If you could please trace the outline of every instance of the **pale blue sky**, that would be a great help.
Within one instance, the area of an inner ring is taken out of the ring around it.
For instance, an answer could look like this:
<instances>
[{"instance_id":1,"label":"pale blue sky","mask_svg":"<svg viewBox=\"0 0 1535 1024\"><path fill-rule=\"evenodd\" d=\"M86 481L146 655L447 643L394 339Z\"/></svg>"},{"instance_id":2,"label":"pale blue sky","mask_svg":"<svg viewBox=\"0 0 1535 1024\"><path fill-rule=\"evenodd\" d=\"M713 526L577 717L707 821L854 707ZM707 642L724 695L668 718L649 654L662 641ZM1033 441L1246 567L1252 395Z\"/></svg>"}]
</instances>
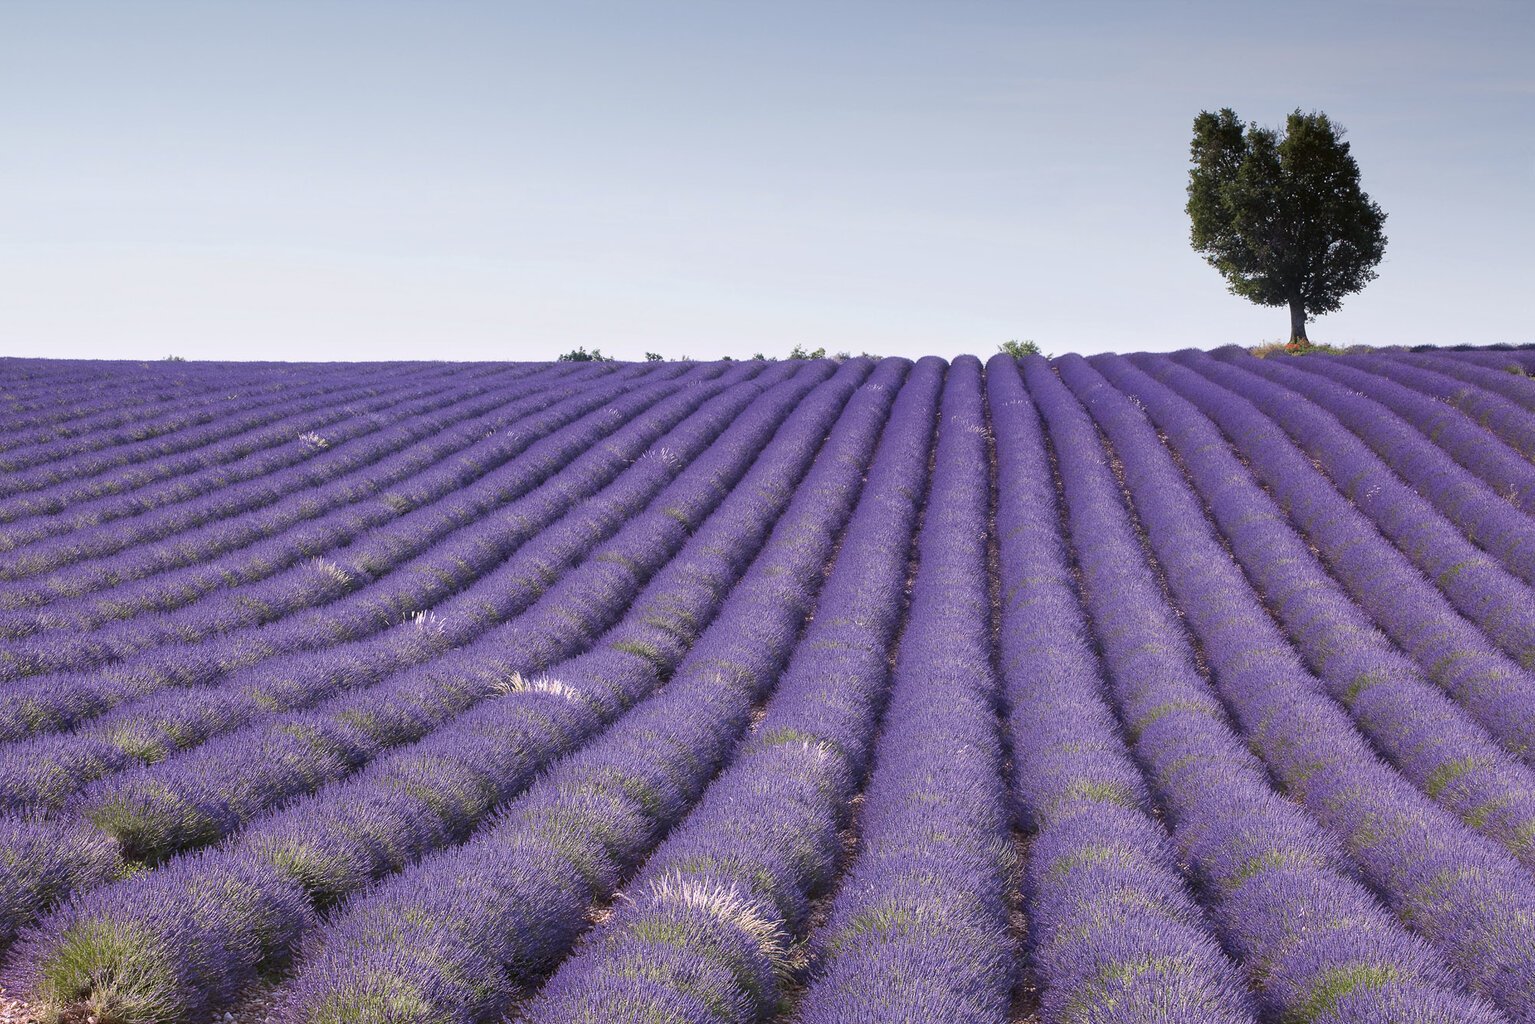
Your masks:
<instances>
[{"instance_id":1,"label":"pale blue sky","mask_svg":"<svg viewBox=\"0 0 1535 1024\"><path fill-rule=\"evenodd\" d=\"M1389 243L1379 279L1312 328L1312 339L1346 344L1535 342L1535 5L1527 2L1163 3L841 2L324 2L0 2L0 354L148 358L547 358L581 344L622 357L782 354L795 344L891 354L991 353L1006 338L1034 338L1048 351L1158 350L1280 338L1288 313L1238 300L1188 246L1184 191L1191 120L1199 110L1230 106L1245 118L1278 125L1292 108L1322 109L1348 128L1366 189L1387 210Z\"/></svg>"}]
</instances>

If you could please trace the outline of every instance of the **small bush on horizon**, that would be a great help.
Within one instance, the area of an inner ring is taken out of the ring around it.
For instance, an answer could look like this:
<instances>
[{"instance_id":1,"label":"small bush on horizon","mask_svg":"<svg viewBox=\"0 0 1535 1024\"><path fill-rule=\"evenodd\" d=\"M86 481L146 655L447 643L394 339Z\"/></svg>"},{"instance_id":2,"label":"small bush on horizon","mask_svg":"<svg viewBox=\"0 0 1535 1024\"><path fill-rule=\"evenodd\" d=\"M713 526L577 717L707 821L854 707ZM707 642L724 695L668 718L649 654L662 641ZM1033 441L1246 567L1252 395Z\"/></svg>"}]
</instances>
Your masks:
<instances>
[{"instance_id":1,"label":"small bush on horizon","mask_svg":"<svg viewBox=\"0 0 1535 1024\"><path fill-rule=\"evenodd\" d=\"M1031 339L1011 339L999 345L999 351L1008 355L1015 359L1019 359L1031 355L1042 355L1039 345Z\"/></svg>"},{"instance_id":2,"label":"small bush on horizon","mask_svg":"<svg viewBox=\"0 0 1535 1024\"><path fill-rule=\"evenodd\" d=\"M599 349L595 348L589 352L583 346L558 356L556 361L569 362L602 361L610 361L609 357L603 355Z\"/></svg>"},{"instance_id":3,"label":"small bush on horizon","mask_svg":"<svg viewBox=\"0 0 1535 1024\"><path fill-rule=\"evenodd\" d=\"M1345 349L1333 345L1314 343L1302 337L1293 338L1284 345L1285 352L1294 355L1325 354L1339 355L1345 353Z\"/></svg>"}]
</instances>

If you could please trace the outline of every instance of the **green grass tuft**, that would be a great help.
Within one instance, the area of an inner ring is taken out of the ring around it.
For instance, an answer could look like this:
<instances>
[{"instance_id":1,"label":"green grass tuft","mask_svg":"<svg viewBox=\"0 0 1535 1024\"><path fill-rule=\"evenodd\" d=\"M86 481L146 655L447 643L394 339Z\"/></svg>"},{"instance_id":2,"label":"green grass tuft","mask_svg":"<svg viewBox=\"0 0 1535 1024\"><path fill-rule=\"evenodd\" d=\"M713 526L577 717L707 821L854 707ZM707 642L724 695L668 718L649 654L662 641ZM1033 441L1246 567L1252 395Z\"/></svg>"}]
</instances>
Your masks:
<instances>
[{"instance_id":1,"label":"green grass tuft","mask_svg":"<svg viewBox=\"0 0 1535 1024\"><path fill-rule=\"evenodd\" d=\"M179 976L175 959L155 937L109 920L92 920L76 924L65 931L40 967L34 999L44 1006L43 1021L93 1020L98 1024L156 1024L177 1017L177 1008L163 994L177 992Z\"/></svg>"}]
</instances>

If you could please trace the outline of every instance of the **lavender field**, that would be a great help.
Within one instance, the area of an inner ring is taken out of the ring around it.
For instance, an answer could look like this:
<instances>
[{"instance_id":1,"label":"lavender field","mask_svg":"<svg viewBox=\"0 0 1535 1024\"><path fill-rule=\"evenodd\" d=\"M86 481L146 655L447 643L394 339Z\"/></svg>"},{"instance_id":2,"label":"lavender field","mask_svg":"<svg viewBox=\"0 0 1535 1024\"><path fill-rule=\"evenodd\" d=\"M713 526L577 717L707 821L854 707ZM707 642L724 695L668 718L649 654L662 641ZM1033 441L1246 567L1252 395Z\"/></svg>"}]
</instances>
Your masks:
<instances>
[{"instance_id":1,"label":"lavender field","mask_svg":"<svg viewBox=\"0 0 1535 1024\"><path fill-rule=\"evenodd\" d=\"M1236 348L1168 355L761 362L252 364L0 361L0 984L21 1018L119 1024L213 1021L572 1024L1238 1022L1535 1022L1535 349L1256 358Z\"/></svg>"}]
</instances>

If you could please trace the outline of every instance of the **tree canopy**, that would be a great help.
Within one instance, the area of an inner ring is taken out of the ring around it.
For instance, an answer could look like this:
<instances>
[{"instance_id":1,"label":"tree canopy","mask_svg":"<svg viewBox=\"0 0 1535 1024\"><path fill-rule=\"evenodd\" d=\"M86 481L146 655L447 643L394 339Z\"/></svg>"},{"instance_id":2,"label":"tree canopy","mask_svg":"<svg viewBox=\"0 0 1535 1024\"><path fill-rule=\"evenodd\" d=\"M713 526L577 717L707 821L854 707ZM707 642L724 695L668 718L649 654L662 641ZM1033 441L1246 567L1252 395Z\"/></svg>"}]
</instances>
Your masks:
<instances>
[{"instance_id":1,"label":"tree canopy","mask_svg":"<svg viewBox=\"0 0 1535 1024\"><path fill-rule=\"evenodd\" d=\"M1307 316L1336 311L1345 297L1374 279L1385 248L1384 211L1361 190L1359 169L1340 128L1323 113L1294 111L1288 118L1283 135L1254 123L1245 124L1228 107L1217 113L1201 112L1194 122L1187 204L1193 247L1226 278L1230 291L1262 305L1290 307L1292 340L1306 341Z\"/></svg>"}]
</instances>

